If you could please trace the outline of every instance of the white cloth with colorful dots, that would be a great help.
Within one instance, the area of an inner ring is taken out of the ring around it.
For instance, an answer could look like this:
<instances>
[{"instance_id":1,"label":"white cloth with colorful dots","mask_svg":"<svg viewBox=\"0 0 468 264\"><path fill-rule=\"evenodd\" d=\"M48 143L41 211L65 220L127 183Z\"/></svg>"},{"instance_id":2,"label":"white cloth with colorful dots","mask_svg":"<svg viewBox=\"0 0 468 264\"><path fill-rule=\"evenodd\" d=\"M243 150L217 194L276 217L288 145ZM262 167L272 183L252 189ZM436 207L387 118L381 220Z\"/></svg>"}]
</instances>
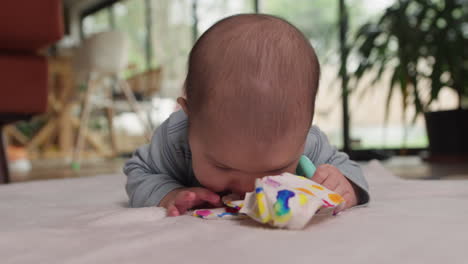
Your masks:
<instances>
[{"instance_id":1,"label":"white cloth with colorful dots","mask_svg":"<svg viewBox=\"0 0 468 264\"><path fill-rule=\"evenodd\" d=\"M295 229L302 229L309 223L313 216L320 212L320 214L334 214L345 205L344 199L338 194L313 181L306 178L288 173L284 173L278 176L267 176L256 180L255 187L255 192L247 193L244 200L237 200L232 196L226 196L222 198L226 208L194 210L193 215L205 219L235 219L249 217L258 222L280 228Z\"/></svg>"},{"instance_id":2,"label":"white cloth with colorful dots","mask_svg":"<svg viewBox=\"0 0 468 264\"><path fill-rule=\"evenodd\" d=\"M246 214L243 214L239 212L242 207L244 203L238 196L231 194L222 197L222 201L226 207L220 208L205 209L193 210L192 215L200 218L209 220L216 219L242 219L247 218Z\"/></svg>"}]
</instances>

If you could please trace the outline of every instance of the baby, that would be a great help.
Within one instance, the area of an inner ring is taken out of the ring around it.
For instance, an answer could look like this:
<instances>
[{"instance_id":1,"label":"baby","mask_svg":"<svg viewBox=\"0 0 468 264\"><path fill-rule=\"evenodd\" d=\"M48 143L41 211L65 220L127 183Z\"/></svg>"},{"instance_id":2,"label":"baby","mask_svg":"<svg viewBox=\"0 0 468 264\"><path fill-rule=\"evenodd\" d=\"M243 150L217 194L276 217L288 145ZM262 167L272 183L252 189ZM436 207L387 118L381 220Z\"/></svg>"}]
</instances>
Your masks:
<instances>
[{"instance_id":1,"label":"baby","mask_svg":"<svg viewBox=\"0 0 468 264\"><path fill-rule=\"evenodd\" d=\"M193 208L208 204L216 207L221 206L220 194L231 192L242 195L253 190L256 178L288 172L294 173L301 155L305 155L318 167L312 180L342 195L346 201L347 208L369 202L368 185L358 164L350 160L346 154L339 152L329 144L326 136L312 123L319 80L320 68L315 52L309 42L299 30L282 19L267 15L248 14L229 17L218 22L202 35L190 53L185 89L186 98L177 98L183 110L173 113L156 131L150 144L140 147L123 168L128 180L126 187L131 207L158 206L166 208L168 216L178 216Z\"/></svg>"}]
</instances>

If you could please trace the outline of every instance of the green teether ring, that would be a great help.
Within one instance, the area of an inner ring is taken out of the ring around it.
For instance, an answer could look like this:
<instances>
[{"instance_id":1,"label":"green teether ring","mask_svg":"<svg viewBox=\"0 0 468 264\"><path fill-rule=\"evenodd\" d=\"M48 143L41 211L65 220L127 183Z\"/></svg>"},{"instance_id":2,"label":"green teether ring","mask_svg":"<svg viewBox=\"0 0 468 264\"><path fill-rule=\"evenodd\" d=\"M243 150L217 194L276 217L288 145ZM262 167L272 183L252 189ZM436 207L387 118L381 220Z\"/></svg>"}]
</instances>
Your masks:
<instances>
[{"instance_id":1,"label":"green teether ring","mask_svg":"<svg viewBox=\"0 0 468 264\"><path fill-rule=\"evenodd\" d=\"M312 178L316 170L316 168L314 165L307 156L303 155L302 155L299 161L299 163L296 169L296 175L302 176L310 179Z\"/></svg>"}]
</instances>

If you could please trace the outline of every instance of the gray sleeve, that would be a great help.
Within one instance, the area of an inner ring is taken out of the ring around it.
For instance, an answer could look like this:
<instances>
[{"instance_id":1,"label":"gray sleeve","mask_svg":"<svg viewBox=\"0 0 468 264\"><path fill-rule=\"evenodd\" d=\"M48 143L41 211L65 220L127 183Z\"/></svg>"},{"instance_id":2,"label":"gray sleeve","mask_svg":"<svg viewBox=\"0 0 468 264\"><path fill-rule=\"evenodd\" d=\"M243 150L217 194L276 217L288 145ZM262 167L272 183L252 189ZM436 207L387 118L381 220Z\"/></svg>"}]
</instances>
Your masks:
<instances>
[{"instance_id":1,"label":"gray sleeve","mask_svg":"<svg viewBox=\"0 0 468 264\"><path fill-rule=\"evenodd\" d=\"M349 159L348 155L342 152L339 152L336 147L331 146L325 134L317 127L313 126L310 130L307 139L304 154L317 166L324 164L329 164L338 168L343 174L347 178L356 185L359 189L357 194L358 198L358 204L364 204L369 202L369 187L362 170L359 164Z\"/></svg>"},{"instance_id":2,"label":"gray sleeve","mask_svg":"<svg viewBox=\"0 0 468 264\"><path fill-rule=\"evenodd\" d=\"M164 197L171 191L177 188L184 187L184 183L183 174L178 167L180 166L173 154L171 143L168 137L168 132L169 118L155 131L150 144L142 146L136 150L131 159L127 161L124 167L124 172L127 176L126 190L129 197L129 203L130 207L138 207L157 206Z\"/></svg>"}]
</instances>

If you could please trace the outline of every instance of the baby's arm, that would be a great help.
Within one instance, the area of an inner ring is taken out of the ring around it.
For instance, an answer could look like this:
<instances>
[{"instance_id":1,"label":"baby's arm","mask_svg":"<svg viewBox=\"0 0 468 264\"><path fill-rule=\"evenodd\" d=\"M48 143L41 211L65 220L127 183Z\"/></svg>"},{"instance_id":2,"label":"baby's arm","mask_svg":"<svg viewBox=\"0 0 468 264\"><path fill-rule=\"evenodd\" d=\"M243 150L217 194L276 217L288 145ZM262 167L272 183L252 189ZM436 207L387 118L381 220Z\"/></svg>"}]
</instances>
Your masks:
<instances>
[{"instance_id":1,"label":"baby's arm","mask_svg":"<svg viewBox=\"0 0 468 264\"><path fill-rule=\"evenodd\" d=\"M215 205L219 205L219 196L216 194L206 189L197 187L191 188L185 188L190 185L192 180L188 178L189 173L183 155L176 155L176 149L180 149L185 145L181 143L185 137L184 120L176 113L161 125L154 133L151 143L137 149L132 158L125 164L124 171L128 177L126 186L130 207L160 206L168 209L168 214L172 216L183 214L186 210L205 202Z\"/></svg>"},{"instance_id":2,"label":"baby's arm","mask_svg":"<svg viewBox=\"0 0 468 264\"><path fill-rule=\"evenodd\" d=\"M330 177L328 181L333 185L337 184L338 188L352 188L351 192L356 194L356 204L366 204L369 200L369 189L368 184L360 167L357 163L349 159L348 155L337 150L336 147L331 146L325 134L317 127L313 126L309 131L309 132L304 153L317 167L317 171L312 180L322 183L328 179L325 178ZM345 182L340 185L340 177L342 178L345 177L349 183Z\"/></svg>"},{"instance_id":3,"label":"baby's arm","mask_svg":"<svg viewBox=\"0 0 468 264\"><path fill-rule=\"evenodd\" d=\"M161 143L154 139L151 144L143 146L136 150L132 158L125 163L124 172L127 176L126 190L129 197L129 206L134 207L157 206L163 198L170 192L176 189L185 187L175 178L169 175L169 170L166 168L167 164L163 160L162 153L158 151L158 147Z\"/></svg>"},{"instance_id":4,"label":"baby's arm","mask_svg":"<svg viewBox=\"0 0 468 264\"><path fill-rule=\"evenodd\" d=\"M159 126L156 130L152 138L151 143L143 146L137 149L130 160L127 161L124 167L124 172L127 176L126 190L129 197L129 203L131 207L158 206L163 198L169 193L184 186L189 184L185 163L183 159L181 160L180 155L176 155L174 149L174 144L180 141L178 135L183 135L183 130L179 129L185 120L177 113L175 113Z\"/></svg>"}]
</instances>

